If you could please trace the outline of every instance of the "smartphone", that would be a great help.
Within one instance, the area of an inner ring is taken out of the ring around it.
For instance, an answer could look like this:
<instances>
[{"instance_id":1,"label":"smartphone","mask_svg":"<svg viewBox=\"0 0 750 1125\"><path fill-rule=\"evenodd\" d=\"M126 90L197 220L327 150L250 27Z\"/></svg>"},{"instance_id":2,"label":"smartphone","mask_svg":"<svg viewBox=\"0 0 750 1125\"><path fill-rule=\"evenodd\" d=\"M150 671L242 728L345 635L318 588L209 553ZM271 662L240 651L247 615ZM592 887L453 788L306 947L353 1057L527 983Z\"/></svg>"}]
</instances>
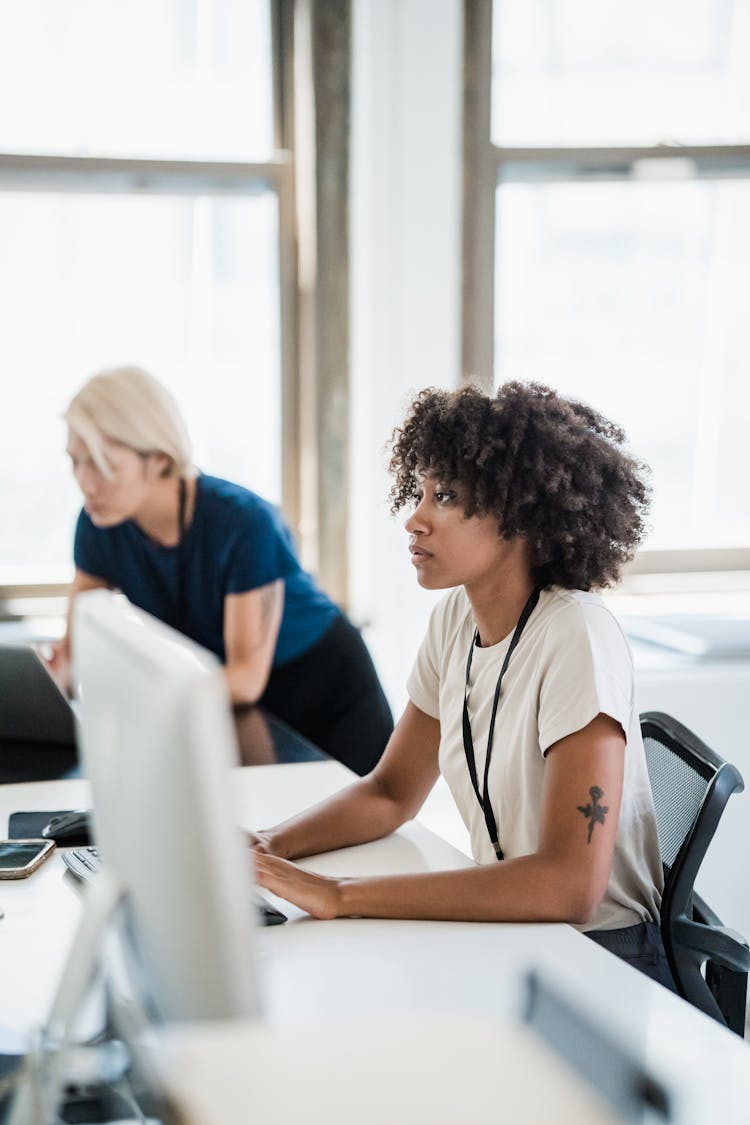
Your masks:
<instances>
[{"instance_id":1,"label":"smartphone","mask_svg":"<svg viewBox=\"0 0 750 1125\"><path fill-rule=\"evenodd\" d=\"M8 841L0 841L0 879L22 879L34 872L51 854L55 848L55 841L44 839L17 839Z\"/></svg>"}]
</instances>

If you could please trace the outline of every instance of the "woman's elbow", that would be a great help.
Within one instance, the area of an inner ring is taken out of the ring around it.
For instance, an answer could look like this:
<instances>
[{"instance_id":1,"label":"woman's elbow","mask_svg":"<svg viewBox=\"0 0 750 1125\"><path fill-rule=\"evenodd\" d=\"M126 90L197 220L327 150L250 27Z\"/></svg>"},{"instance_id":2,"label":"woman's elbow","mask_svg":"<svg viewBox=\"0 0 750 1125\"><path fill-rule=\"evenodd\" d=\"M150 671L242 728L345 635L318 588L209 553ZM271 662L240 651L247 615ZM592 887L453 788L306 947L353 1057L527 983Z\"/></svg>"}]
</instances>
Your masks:
<instances>
[{"instance_id":1,"label":"woman's elbow","mask_svg":"<svg viewBox=\"0 0 750 1125\"><path fill-rule=\"evenodd\" d=\"M576 926L586 925L592 920L604 896L606 889L606 882L603 886L598 880L588 879L574 881L568 885L563 902L564 921Z\"/></svg>"},{"instance_id":2,"label":"woman's elbow","mask_svg":"<svg viewBox=\"0 0 750 1125\"><path fill-rule=\"evenodd\" d=\"M546 892L543 896L549 921L564 922L576 926L587 925L594 916L605 894L610 872L583 867L572 857L547 856L540 871L540 892L544 886Z\"/></svg>"},{"instance_id":3,"label":"woman's elbow","mask_svg":"<svg viewBox=\"0 0 750 1125\"><path fill-rule=\"evenodd\" d=\"M264 693L268 679L268 673L254 668L238 664L225 666L225 675L232 704L237 705L248 705L257 703Z\"/></svg>"}]
</instances>

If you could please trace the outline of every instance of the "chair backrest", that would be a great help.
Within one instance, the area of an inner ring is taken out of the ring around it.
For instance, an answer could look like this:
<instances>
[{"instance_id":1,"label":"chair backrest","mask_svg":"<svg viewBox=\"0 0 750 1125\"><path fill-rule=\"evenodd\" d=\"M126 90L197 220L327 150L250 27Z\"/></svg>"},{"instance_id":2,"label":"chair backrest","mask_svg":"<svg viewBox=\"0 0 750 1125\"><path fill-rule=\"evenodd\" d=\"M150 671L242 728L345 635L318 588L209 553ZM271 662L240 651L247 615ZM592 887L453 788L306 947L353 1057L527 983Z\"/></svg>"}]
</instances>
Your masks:
<instances>
[{"instance_id":1,"label":"chair backrest","mask_svg":"<svg viewBox=\"0 0 750 1125\"><path fill-rule=\"evenodd\" d=\"M655 805L658 836L665 877L661 922L662 937L674 980L680 994L698 1007L742 1033L747 976L747 943L738 935L728 932L694 892L694 881L730 795L745 788L740 773L679 722L661 712L649 712L640 716L647 764ZM706 977L701 972L701 965L706 964Z\"/></svg>"}]
</instances>

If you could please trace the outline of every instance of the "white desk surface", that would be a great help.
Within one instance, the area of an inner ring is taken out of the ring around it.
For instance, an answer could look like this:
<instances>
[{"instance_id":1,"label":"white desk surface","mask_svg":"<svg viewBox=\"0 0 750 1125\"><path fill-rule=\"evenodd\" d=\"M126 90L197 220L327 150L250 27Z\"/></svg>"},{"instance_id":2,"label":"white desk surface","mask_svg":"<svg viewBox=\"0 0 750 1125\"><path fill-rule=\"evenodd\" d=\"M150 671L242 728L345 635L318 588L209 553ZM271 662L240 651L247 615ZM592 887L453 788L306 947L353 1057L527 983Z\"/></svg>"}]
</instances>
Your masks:
<instances>
[{"instance_id":1,"label":"white desk surface","mask_svg":"<svg viewBox=\"0 0 750 1125\"><path fill-rule=\"evenodd\" d=\"M265 1060L263 1072L271 1076L283 1057L322 1060L333 1039L346 1045L345 1065L380 1073L387 1085L386 1056L405 1059L406 1043L422 1043L408 1066L430 1067L438 1091L446 1076L457 1082L456 1068L448 1072L450 1058L471 1067L472 1026L497 1048L494 1081L498 1108L508 1081L520 1090L515 1054L503 1045L519 1016L525 970L535 966L619 1037L675 1095L680 1125L697 1125L720 1120L728 1125L750 1122L750 1048L717 1024L565 925L416 922L357 919L316 922L284 903L288 924L256 931L267 1027L241 1027L229 1035L239 1046L229 1047L226 1029L184 1029L174 1064L188 1088L197 1074L213 1088L225 1085L222 1058L246 1050ZM0 883L0 1007L0 1049L12 1049L13 1037L43 1023L80 913L80 893L64 873L61 856L55 856L26 881ZM352 775L336 762L254 767L236 771L236 821L247 827L264 827L339 789ZM306 860L308 866L325 873L360 874L456 868L472 861L415 820L388 839ZM78 780L0 786L0 833L14 810L78 808L90 802L87 782ZM455 1026L459 1039L451 1043L428 1032L430 1027ZM204 1049L216 1066L192 1064ZM339 1082L339 1070L329 1068L326 1083ZM252 1074L242 1073L236 1081L251 1083ZM383 1059L371 1057L382 1041ZM608 1120L588 1114L577 1121ZM378 1026L391 1028L381 1041ZM469 1070L474 1082L481 1068Z\"/></svg>"},{"instance_id":2,"label":"white desk surface","mask_svg":"<svg viewBox=\"0 0 750 1125\"><path fill-rule=\"evenodd\" d=\"M274 1034L259 1026L204 1027L178 1033L163 1046L166 1066L185 1125L246 1125L251 1119L308 1125L458 1125L542 1125L615 1125L619 1120L531 1029L476 1017L411 1017L349 1022L318 1029L314 1036L302 1031Z\"/></svg>"}]
</instances>

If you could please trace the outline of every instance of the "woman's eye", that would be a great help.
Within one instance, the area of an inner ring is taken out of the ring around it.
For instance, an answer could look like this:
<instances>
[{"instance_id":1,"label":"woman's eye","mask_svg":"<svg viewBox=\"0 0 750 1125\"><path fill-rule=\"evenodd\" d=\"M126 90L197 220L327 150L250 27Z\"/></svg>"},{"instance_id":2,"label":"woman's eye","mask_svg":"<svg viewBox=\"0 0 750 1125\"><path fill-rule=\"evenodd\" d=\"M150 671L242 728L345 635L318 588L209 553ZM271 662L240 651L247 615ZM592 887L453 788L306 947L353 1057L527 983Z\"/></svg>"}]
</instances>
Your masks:
<instances>
[{"instance_id":1,"label":"woman's eye","mask_svg":"<svg viewBox=\"0 0 750 1125\"><path fill-rule=\"evenodd\" d=\"M449 491L436 490L434 495L437 503L442 504L448 503L455 499L455 492Z\"/></svg>"}]
</instances>

